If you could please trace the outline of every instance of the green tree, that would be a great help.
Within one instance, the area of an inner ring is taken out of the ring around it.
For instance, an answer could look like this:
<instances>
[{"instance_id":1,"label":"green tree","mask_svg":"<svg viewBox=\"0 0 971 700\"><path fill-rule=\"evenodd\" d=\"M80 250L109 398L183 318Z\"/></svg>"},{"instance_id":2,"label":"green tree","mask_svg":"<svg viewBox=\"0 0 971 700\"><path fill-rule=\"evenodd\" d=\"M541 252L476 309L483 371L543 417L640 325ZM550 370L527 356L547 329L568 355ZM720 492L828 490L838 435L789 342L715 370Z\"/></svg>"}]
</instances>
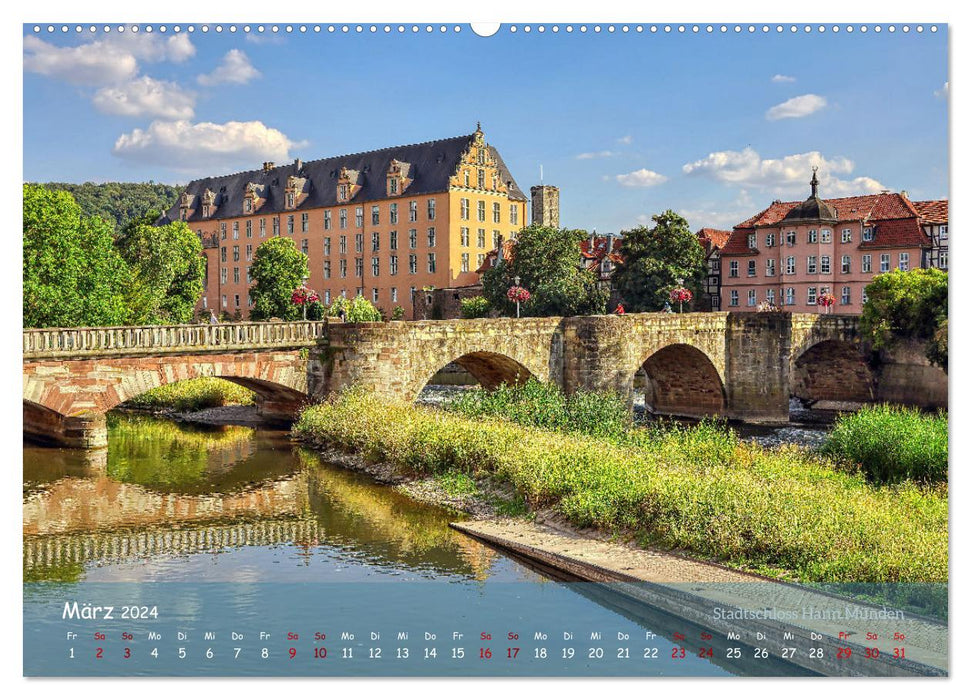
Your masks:
<instances>
[{"instance_id":1,"label":"green tree","mask_svg":"<svg viewBox=\"0 0 971 700\"><path fill-rule=\"evenodd\" d=\"M127 297L133 323L153 324L164 323L188 323L192 321L194 309L203 291L206 264L200 239L184 222L178 221L162 226L152 225L158 218L158 212L150 211L145 215L128 222L118 239L118 246L131 271L131 284Z\"/></svg>"},{"instance_id":2,"label":"green tree","mask_svg":"<svg viewBox=\"0 0 971 700\"><path fill-rule=\"evenodd\" d=\"M642 226L623 232L622 262L618 266L613 277L613 284L623 299L627 311L661 311L668 301L670 290L678 285L678 278L698 298L705 275L704 252L696 236L690 231L687 220L670 210L652 217L655 226L650 228Z\"/></svg>"},{"instance_id":3,"label":"green tree","mask_svg":"<svg viewBox=\"0 0 971 700\"><path fill-rule=\"evenodd\" d=\"M520 285L530 291L530 300L521 305L521 314L525 316L569 316L605 313L608 293L599 287L596 273L586 269L581 258L580 244L587 236L585 231L553 228L533 224L518 232L511 261L505 258L482 275L483 295L493 308L507 315L515 314L515 303L509 301L506 294L518 276Z\"/></svg>"},{"instance_id":4,"label":"green tree","mask_svg":"<svg viewBox=\"0 0 971 700\"><path fill-rule=\"evenodd\" d=\"M70 192L81 208L82 217L98 217L108 221L118 235L130 221L141 217L150 210L166 211L175 203L182 189L181 187L150 182L146 183L122 183L118 182L96 183L87 182L82 184L64 183L47 183L40 185L50 190Z\"/></svg>"},{"instance_id":5,"label":"green tree","mask_svg":"<svg viewBox=\"0 0 971 700\"><path fill-rule=\"evenodd\" d=\"M481 296L475 296L460 300L460 310L462 318L470 319L477 318L482 318L487 316L490 310L490 306L488 300Z\"/></svg>"},{"instance_id":6,"label":"green tree","mask_svg":"<svg viewBox=\"0 0 971 700\"><path fill-rule=\"evenodd\" d=\"M275 317L285 320L295 320L302 317L302 311L292 301L292 294L309 275L308 256L297 249L293 239L282 237L275 237L267 240L256 249L250 272L253 281L250 292L253 303L251 318L255 320L264 320Z\"/></svg>"},{"instance_id":7,"label":"green tree","mask_svg":"<svg viewBox=\"0 0 971 700\"><path fill-rule=\"evenodd\" d=\"M928 343L927 357L947 372L948 273L932 268L893 272L877 275L866 288L867 300L864 304L861 319L861 328L876 349L889 349L897 340L912 339Z\"/></svg>"},{"instance_id":8,"label":"green tree","mask_svg":"<svg viewBox=\"0 0 971 700\"><path fill-rule=\"evenodd\" d=\"M65 192L55 192L39 186L23 185L23 323L25 327L59 327L117 325L125 323L129 316L124 300L124 292L130 278L127 266L114 247L111 226L98 217L82 217L80 208L72 196Z\"/></svg>"},{"instance_id":9,"label":"green tree","mask_svg":"<svg viewBox=\"0 0 971 700\"><path fill-rule=\"evenodd\" d=\"M343 296L337 296L327 310L327 316L336 318L340 316L343 310L347 322L351 323L374 322L379 322L383 320L381 311L360 294L350 300Z\"/></svg>"}]
</instances>

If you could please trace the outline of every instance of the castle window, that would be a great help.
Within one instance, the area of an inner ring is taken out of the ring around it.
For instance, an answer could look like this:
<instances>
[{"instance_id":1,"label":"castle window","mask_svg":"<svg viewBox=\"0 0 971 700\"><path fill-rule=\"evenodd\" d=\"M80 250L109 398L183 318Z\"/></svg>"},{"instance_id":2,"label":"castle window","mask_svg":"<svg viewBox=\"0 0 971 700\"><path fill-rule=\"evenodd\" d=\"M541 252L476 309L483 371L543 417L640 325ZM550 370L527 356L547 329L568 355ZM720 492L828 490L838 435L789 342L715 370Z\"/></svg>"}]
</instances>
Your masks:
<instances>
[{"instance_id":1,"label":"castle window","mask_svg":"<svg viewBox=\"0 0 971 700\"><path fill-rule=\"evenodd\" d=\"M478 189L485 189L485 173L484 169L479 168L477 173L478 181Z\"/></svg>"},{"instance_id":2,"label":"castle window","mask_svg":"<svg viewBox=\"0 0 971 700\"><path fill-rule=\"evenodd\" d=\"M820 274L829 274L831 271L830 260L830 256L821 256L820 261Z\"/></svg>"},{"instance_id":3,"label":"castle window","mask_svg":"<svg viewBox=\"0 0 971 700\"><path fill-rule=\"evenodd\" d=\"M493 223L501 223L501 206L499 202L493 202Z\"/></svg>"},{"instance_id":4,"label":"castle window","mask_svg":"<svg viewBox=\"0 0 971 700\"><path fill-rule=\"evenodd\" d=\"M417 221L418 217L418 202L413 200L409 202L409 221L413 222Z\"/></svg>"},{"instance_id":5,"label":"castle window","mask_svg":"<svg viewBox=\"0 0 971 700\"><path fill-rule=\"evenodd\" d=\"M409 249L417 249L417 229L409 229Z\"/></svg>"},{"instance_id":6,"label":"castle window","mask_svg":"<svg viewBox=\"0 0 971 700\"><path fill-rule=\"evenodd\" d=\"M807 303L810 305L816 305L817 301L817 287L809 287L807 291Z\"/></svg>"},{"instance_id":7,"label":"castle window","mask_svg":"<svg viewBox=\"0 0 971 700\"><path fill-rule=\"evenodd\" d=\"M747 244L749 249L755 249L757 245L756 240L756 234L748 234L747 239Z\"/></svg>"},{"instance_id":8,"label":"castle window","mask_svg":"<svg viewBox=\"0 0 971 700\"><path fill-rule=\"evenodd\" d=\"M486 214L485 201L479 200L477 203L477 215L478 221L482 222L486 221Z\"/></svg>"},{"instance_id":9,"label":"castle window","mask_svg":"<svg viewBox=\"0 0 971 700\"><path fill-rule=\"evenodd\" d=\"M338 185L338 200L342 202L347 201L348 195L348 185L343 183Z\"/></svg>"},{"instance_id":10,"label":"castle window","mask_svg":"<svg viewBox=\"0 0 971 700\"><path fill-rule=\"evenodd\" d=\"M796 243L796 231L790 231L786 233L786 244L789 246L794 246Z\"/></svg>"},{"instance_id":11,"label":"castle window","mask_svg":"<svg viewBox=\"0 0 971 700\"><path fill-rule=\"evenodd\" d=\"M380 210L378 205L373 205L371 213L372 225L380 225Z\"/></svg>"},{"instance_id":12,"label":"castle window","mask_svg":"<svg viewBox=\"0 0 971 700\"><path fill-rule=\"evenodd\" d=\"M295 204L295 194L292 192L288 192L286 195L287 208L293 208Z\"/></svg>"},{"instance_id":13,"label":"castle window","mask_svg":"<svg viewBox=\"0 0 971 700\"><path fill-rule=\"evenodd\" d=\"M873 231L871 227L863 227L862 240L866 242L869 242L873 240Z\"/></svg>"},{"instance_id":14,"label":"castle window","mask_svg":"<svg viewBox=\"0 0 971 700\"><path fill-rule=\"evenodd\" d=\"M820 235L820 241L823 243L827 243L831 242L831 230L827 229L822 229Z\"/></svg>"},{"instance_id":15,"label":"castle window","mask_svg":"<svg viewBox=\"0 0 971 700\"><path fill-rule=\"evenodd\" d=\"M850 295L851 289L849 286L843 286L841 292L841 304L845 305L849 305L851 303L851 299Z\"/></svg>"},{"instance_id":16,"label":"castle window","mask_svg":"<svg viewBox=\"0 0 971 700\"><path fill-rule=\"evenodd\" d=\"M427 215L429 220L435 220L436 208L436 203L434 199L429 199L427 205Z\"/></svg>"},{"instance_id":17,"label":"castle window","mask_svg":"<svg viewBox=\"0 0 971 700\"><path fill-rule=\"evenodd\" d=\"M518 207L514 204L510 204L510 225L518 225Z\"/></svg>"},{"instance_id":18,"label":"castle window","mask_svg":"<svg viewBox=\"0 0 971 700\"><path fill-rule=\"evenodd\" d=\"M470 202L468 198L461 198L460 203L460 218L463 220L469 220Z\"/></svg>"},{"instance_id":19,"label":"castle window","mask_svg":"<svg viewBox=\"0 0 971 700\"><path fill-rule=\"evenodd\" d=\"M389 205L389 209L390 223L394 224L398 224L398 207L397 203L393 203Z\"/></svg>"},{"instance_id":20,"label":"castle window","mask_svg":"<svg viewBox=\"0 0 971 700\"><path fill-rule=\"evenodd\" d=\"M398 258L395 254L389 257L390 275L397 275L398 269Z\"/></svg>"},{"instance_id":21,"label":"castle window","mask_svg":"<svg viewBox=\"0 0 971 700\"><path fill-rule=\"evenodd\" d=\"M810 229L808 232L808 238L807 236L808 243L813 244L817 243L817 231L814 229Z\"/></svg>"},{"instance_id":22,"label":"castle window","mask_svg":"<svg viewBox=\"0 0 971 700\"><path fill-rule=\"evenodd\" d=\"M790 306L795 304L795 288L791 287L787 287L785 294L785 304Z\"/></svg>"},{"instance_id":23,"label":"castle window","mask_svg":"<svg viewBox=\"0 0 971 700\"><path fill-rule=\"evenodd\" d=\"M436 234L435 227L429 227L427 231L427 239L428 247L435 247L436 243Z\"/></svg>"},{"instance_id":24,"label":"castle window","mask_svg":"<svg viewBox=\"0 0 971 700\"><path fill-rule=\"evenodd\" d=\"M739 304L739 295L738 290L732 289L730 292L729 302L729 306L737 307Z\"/></svg>"},{"instance_id":25,"label":"castle window","mask_svg":"<svg viewBox=\"0 0 971 700\"><path fill-rule=\"evenodd\" d=\"M749 260L747 266L747 274L750 278L756 276L756 260Z\"/></svg>"},{"instance_id":26,"label":"castle window","mask_svg":"<svg viewBox=\"0 0 971 700\"><path fill-rule=\"evenodd\" d=\"M851 229L845 228L847 229L842 229L841 236L841 243L852 243L852 233Z\"/></svg>"},{"instance_id":27,"label":"castle window","mask_svg":"<svg viewBox=\"0 0 971 700\"><path fill-rule=\"evenodd\" d=\"M347 209L339 209L339 225L341 229L347 229Z\"/></svg>"},{"instance_id":28,"label":"castle window","mask_svg":"<svg viewBox=\"0 0 971 700\"><path fill-rule=\"evenodd\" d=\"M252 213L252 199L248 197L244 199L244 213Z\"/></svg>"},{"instance_id":29,"label":"castle window","mask_svg":"<svg viewBox=\"0 0 971 700\"><path fill-rule=\"evenodd\" d=\"M331 229L332 225L332 214L330 210L326 210L324 213L324 229L327 230Z\"/></svg>"},{"instance_id":30,"label":"castle window","mask_svg":"<svg viewBox=\"0 0 971 700\"><path fill-rule=\"evenodd\" d=\"M389 194L394 195L398 194L398 179L394 177L389 179Z\"/></svg>"}]
</instances>

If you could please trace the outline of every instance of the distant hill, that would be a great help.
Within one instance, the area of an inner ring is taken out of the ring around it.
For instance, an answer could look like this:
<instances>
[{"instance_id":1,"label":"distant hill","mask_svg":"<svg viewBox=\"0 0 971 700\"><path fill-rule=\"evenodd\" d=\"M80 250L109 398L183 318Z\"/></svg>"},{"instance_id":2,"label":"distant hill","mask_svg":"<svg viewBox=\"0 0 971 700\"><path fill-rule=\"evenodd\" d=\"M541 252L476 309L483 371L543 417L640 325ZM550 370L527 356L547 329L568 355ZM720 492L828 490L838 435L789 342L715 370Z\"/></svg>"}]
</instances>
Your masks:
<instances>
[{"instance_id":1,"label":"distant hill","mask_svg":"<svg viewBox=\"0 0 971 700\"><path fill-rule=\"evenodd\" d=\"M97 216L114 223L116 233L130 220L141 216L152 209L162 212L168 209L176 202L183 187L150 182L146 183L128 183L112 182L99 184L88 182L82 184L62 183L36 183L50 189L70 192L75 198L85 216Z\"/></svg>"}]
</instances>

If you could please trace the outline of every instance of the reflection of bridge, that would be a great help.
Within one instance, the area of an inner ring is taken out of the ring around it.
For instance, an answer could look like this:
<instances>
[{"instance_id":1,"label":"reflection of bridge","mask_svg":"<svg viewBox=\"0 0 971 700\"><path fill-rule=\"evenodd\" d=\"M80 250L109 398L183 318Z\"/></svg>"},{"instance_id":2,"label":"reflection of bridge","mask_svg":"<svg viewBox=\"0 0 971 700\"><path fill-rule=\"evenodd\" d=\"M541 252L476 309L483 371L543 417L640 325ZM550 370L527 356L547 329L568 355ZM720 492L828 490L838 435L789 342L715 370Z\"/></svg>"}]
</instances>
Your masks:
<instances>
[{"instance_id":1,"label":"reflection of bridge","mask_svg":"<svg viewBox=\"0 0 971 700\"><path fill-rule=\"evenodd\" d=\"M301 519L264 520L223 525L194 526L186 529L123 530L108 532L78 533L48 536L31 536L24 539L23 561L24 569L50 568L95 561L106 563L138 558L166 555L185 555L243 546L265 546L290 543L318 544L321 534L319 524L313 516Z\"/></svg>"},{"instance_id":2,"label":"reflection of bridge","mask_svg":"<svg viewBox=\"0 0 971 700\"><path fill-rule=\"evenodd\" d=\"M659 413L693 416L713 414L758 421L787 421L789 397L857 402L884 400L925 405L947 405L946 375L926 363L919 349L912 349L875 367L866 362L856 316L775 313L697 313L553 318L460 320L353 324L314 322L151 327L24 330L24 426L27 433L67 445L92 447L105 444L104 412L156 386L202 376L221 376L256 391L262 412L267 416L292 417L302 404L358 382L392 398L413 400L436 370L454 360L487 387L523 381L530 376L559 383L568 393L578 389L611 390L630 396L635 372L643 368L648 378L648 402Z\"/></svg>"}]
</instances>

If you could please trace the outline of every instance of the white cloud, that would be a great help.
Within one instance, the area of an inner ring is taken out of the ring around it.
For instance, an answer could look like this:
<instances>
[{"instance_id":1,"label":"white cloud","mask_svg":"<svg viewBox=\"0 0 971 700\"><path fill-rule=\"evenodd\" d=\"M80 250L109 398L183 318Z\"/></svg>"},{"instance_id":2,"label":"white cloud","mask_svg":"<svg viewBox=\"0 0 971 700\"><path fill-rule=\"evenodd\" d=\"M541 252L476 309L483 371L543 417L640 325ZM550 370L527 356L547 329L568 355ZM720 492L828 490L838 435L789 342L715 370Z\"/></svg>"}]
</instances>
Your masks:
<instances>
[{"instance_id":1,"label":"white cloud","mask_svg":"<svg viewBox=\"0 0 971 700\"><path fill-rule=\"evenodd\" d=\"M767 191L780 196L792 196L807 191L813 165L818 167L822 196L831 197L878 192L885 187L878 181L870 177L860 176L847 180L841 180L835 175L847 175L853 172L855 165L850 159L840 156L826 158L818 151L789 155L774 159L764 159L753 149L748 147L740 151L727 150L709 153L705 158L684 165L682 169L685 174L709 177L723 183Z\"/></svg>"},{"instance_id":2,"label":"white cloud","mask_svg":"<svg viewBox=\"0 0 971 700\"><path fill-rule=\"evenodd\" d=\"M617 139L617 143L625 145L629 145L632 143L633 139L632 135L629 134Z\"/></svg>"},{"instance_id":3,"label":"white cloud","mask_svg":"<svg viewBox=\"0 0 971 700\"><path fill-rule=\"evenodd\" d=\"M104 113L133 117L160 117L168 119L191 119L194 115L195 96L174 83L165 81L158 81L146 75L121 85L102 88L94 94L93 103L98 110Z\"/></svg>"},{"instance_id":4,"label":"white cloud","mask_svg":"<svg viewBox=\"0 0 971 700\"><path fill-rule=\"evenodd\" d=\"M57 46L32 35L24 36L24 70L43 75L72 84L98 86L114 85L130 79L138 74L138 60L182 62L195 54L195 48L186 34L165 37L155 34L139 34L125 33L73 46Z\"/></svg>"},{"instance_id":5,"label":"white cloud","mask_svg":"<svg viewBox=\"0 0 971 700\"><path fill-rule=\"evenodd\" d=\"M604 150L602 151L581 153L575 156L576 159L581 160L603 158L611 157L617 155L616 151Z\"/></svg>"},{"instance_id":6,"label":"white cloud","mask_svg":"<svg viewBox=\"0 0 971 700\"><path fill-rule=\"evenodd\" d=\"M617 182L626 187L636 187L643 188L655 186L663 183L669 178L656 172L643 168L626 174L621 174L614 176Z\"/></svg>"},{"instance_id":7,"label":"white cloud","mask_svg":"<svg viewBox=\"0 0 971 700\"><path fill-rule=\"evenodd\" d=\"M794 77L782 74L776 74L771 78L771 82L776 83L791 83L796 82L796 78Z\"/></svg>"},{"instance_id":8,"label":"white cloud","mask_svg":"<svg viewBox=\"0 0 971 700\"><path fill-rule=\"evenodd\" d=\"M946 81L940 89L934 91L934 96L940 98L946 99L949 95L949 81Z\"/></svg>"},{"instance_id":9,"label":"white cloud","mask_svg":"<svg viewBox=\"0 0 971 700\"><path fill-rule=\"evenodd\" d=\"M221 62L211 73L199 75L197 79L201 85L210 86L227 83L236 84L244 84L260 76L260 72L254 68L246 54L238 49L233 49L226 53Z\"/></svg>"},{"instance_id":10,"label":"white cloud","mask_svg":"<svg viewBox=\"0 0 971 700\"><path fill-rule=\"evenodd\" d=\"M290 160L290 149L305 147L307 142L295 142L280 131L257 121L242 122L232 121L221 124L208 122L192 123L186 120L172 121L155 121L146 129L137 128L119 137L112 150L115 155L128 160L164 166L183 172L211 172L236 168L254 168L264 161L284 162Z\"/></svg>"},{"instance_id":11,"label":"white cloud","mask_svg":"<svg viewBox=\"0 0 971 700\"><path fill-rule=\"evenodd\" d=\"M772 121L789 118L799 118L807 116L825 107L827 104L826 98L813 94L807 94L792 98L780 104L771 107L766 113L766 119Z\"/></svg>"},{"instance_id":12,"label":"white cloud","mask_svg":"<svg viewBox=\"0 0 971 700\"><path fill-rule=\"evenodd\" d=\"M103 85L116 83L133 77L138 69L136 57L130 52L111 42L97 41L72 47L58 47L31 35L24 37L24 56L23 63L25 71L36 73L77 85Z\"/></svg>"}]
</instances>

